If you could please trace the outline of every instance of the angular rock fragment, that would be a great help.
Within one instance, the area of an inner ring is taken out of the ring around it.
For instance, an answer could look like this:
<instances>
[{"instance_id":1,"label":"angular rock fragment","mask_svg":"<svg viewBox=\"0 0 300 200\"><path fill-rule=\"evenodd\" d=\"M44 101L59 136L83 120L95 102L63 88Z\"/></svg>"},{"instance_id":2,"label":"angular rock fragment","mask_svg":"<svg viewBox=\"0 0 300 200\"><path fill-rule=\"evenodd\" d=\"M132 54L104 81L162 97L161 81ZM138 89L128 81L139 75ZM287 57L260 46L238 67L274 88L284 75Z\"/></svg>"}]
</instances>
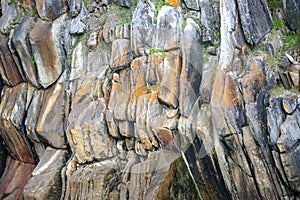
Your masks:
<instances>
[{"instance_id":1,"label":"angular rock fragment","mask_svg":"<svg viewBox=\"0 0 300 200\"><path fill-rule=\"evenodd\" d=\"M112 44L112 50L110 66L112 70L119 70L128 67L131 62L131 61L133 58L133 57L130 45L130 41L126 39L116 39L118 40L114 40Z\"/></svg>"},{"instance_id":2,"label":"angular rock fragment","mask_svg":"<svg viewBox=\"0 0 300 200\"><path fill-rule=\"evenodd\" d=\"M300 20L300 2L296 0L284 0L283 3L284 12L285 12L287 20L289 26L292 30L296 30L300 28L299 26Z\"/></svg>"},{"instance_id":3,"label":"angular rock fragment","mask_svg":"<svg viewBox=\"0 0 300 200\"><path fill-rule=\"evenodd\" d=\"M64 52L61 41L61 36L62 32L63 22L66 16L62 16L62 17L54 22L45 22L39 19L38 21L32 30L30 34L30 41L32 48L35 62L37 67L38 77L39 81L43 88L47 88L57 80L61 74L64 66Z\"/></svg>"},{"instance_id":4,"label":"angular rock fragment","mask_svg":"<svg viewBox=\"0 0 300 200\"><path fill-rule=\"evenodd\" d=\"M19 85L11 88L5 87L3 90L3 94L1 103L0 108L0 112L1 124L0 122L1 130L1 134L5 143L8 147L12 156L16 159L20 161L33 164L35 163L31 149L30 145L26 137L23 123L25 115L26 96L27 90L27 84L19 84Z\"/></svg>"},{"instance_id":5,"label":"angular rock fragment","mask_svg":"<svg viewBox=\"0 0 300 200\"><path fill-rule=\"evenodd\" d=\"M34 3L36 3L36 8L38 12L40 18L45 21L53 21L57 18L61 16L62 14L66 12L67 8L66 6L66 2L63 0L54 0L50 1L44 0L38 0Z\"/></svg>"},{"instance_id":6,"label":"angular rock fragment","mask_svg":"<svg viewBox=\"0 0 300 200\"><path fill-rule=\"evenodd\" d=\"M32 176L26 185L24 189L24 199L60 199L62 190L61 169L65 165L67 158L67 151L63 150L56 150L50 147L48 147L40 160L39 164L36 167L32 173Z\"/></svg>"},{"instance_id":7,"label":"angular rock fragment","mask_svg":"<svg viewBox=\"0 0 300 200\"><path fill-rule=\"evenodd\" d=\"M22 197L23 190L26 184L30 178L32 172L35 167L35 165L26 163L12 159L11 157L8 157L6 164L6 166L3 174L0 180L0 199L21 199Z\"/></svg>"},{"instance_id":8,"label":"angular rock fragment","mask_svg":"<svg viewBox=\"0 0 300 200\"><path fill-rule=\"evenodd\" d=\"M37 68L35 65L33 58L32 52L29 40L29 34L31 31L33 27L34 23L34 18L30 17L26 17L18 27L14 33L12 39L13 44L15 48L20 59L25 76L29 83L36 87L40 86L38 79Z\"/></svg>"},{"instance_id":9,"label":"angular rock fragment","mask_svg":"<svg viewBox=\"0 0 300 200\"><path fill-rule=\"evenodd\" d=\"M86 27L87 23L88 15L87 9L83 6L80 11L79 15L78 15L74 18L71 19L69 28L70 34L75 34L73 35L79 34L77 35L82 34L86 31ZM73 10L72 15L74 15L75 11L74 12ZM75 1L74 3L76 3Z\"/></svg>"},{"instance_id":10,"label":"angular rock fragment","mask_svg":"<svg viewBox=\"0 0 300 200\"><path fill-rule=\"evenodd\" d=\"M2 78L6 85L13 86L15 86L23 82L22 76L21 75L16 64L10 51L8 45L8 37L2 34L0 34L0 73Z\"/></svg>"}]
</instances>

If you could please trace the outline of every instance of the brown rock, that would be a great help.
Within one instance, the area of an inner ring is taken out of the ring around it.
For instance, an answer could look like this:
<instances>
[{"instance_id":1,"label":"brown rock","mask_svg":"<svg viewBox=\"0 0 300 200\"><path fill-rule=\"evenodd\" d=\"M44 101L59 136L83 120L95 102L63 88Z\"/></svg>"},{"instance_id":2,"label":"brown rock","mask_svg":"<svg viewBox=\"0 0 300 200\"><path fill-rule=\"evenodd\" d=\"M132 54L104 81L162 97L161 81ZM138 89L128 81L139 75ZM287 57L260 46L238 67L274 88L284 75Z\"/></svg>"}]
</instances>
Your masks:
<instances>
[{"instance_id":1,"label":"brown rock","mask_svg":"<svg viewBox=\"0 0 300 200\"><path fill-rule=\"evenodd\" d=\"M40 18L46 21L52 21L59 17L61 15L66 12L67 8L65 2L66 1L60 0L49 1L47 0L38 0L34 3L36 3L36 8L38 12Z\"/></svg>"},{"instance_id":2,"label":"brown rock","mask_svg":"<svg viewBox=\"0 0 300 200\"><path fill-rule=\"evenodd\" d=\"M3 35L4 34L0 34L0 61L1 59L0 67L0 71L3 81L4 79L5 84L11 86L15 86L23 82L23 80L17 66L9 49L8 44L8 37Z\"/></svg>"},{"instance_id":3,"label":"brown rock","mask_svg":"<svg viewBox=\"0 0 300 200\"><path fill-rule=\"evenodd\" d=\"M65 103L64 94L64 88L62 84L58 83L52 86L47 90L45 92L43 101L41 105L40 111L36 127L36 131L39 136L47 143L51 146L57 148L61 148L65 147L65 143L64 120Z\"/></svg>"},{"instance_id":4,"label":"brown rock","mask_svg":"<svg viewBox=\"0 0 300 200\"><path fill-rule=\"evenodd\" d=\"M55 38L58 37L54 34L60 34L58 30L55 30L53 22L45 22L39 19L38 21L30 33L30 41L32 48L35 62L37 66L38 76L39 81L41 85L45 88L49 87L52 84L58 79L62 72L63 66L61 58L61 50L59 46L61 42Z\"/></svg>"},{"instance_id":5,"label":"brown rock","mask_svg":"<svg viewBox=\"0 0 300 200\"><path fill-rule=\"evenodd\" d=\"M32 173L33 177L30 178L24 189L24 200L47 199L59 199L61 195L62 184L61 175L61 169L65 164L67 157L67 152L62 150L56 150L48 147L40 160L40 161Z\"/></svg>"},{"instance_id":6,"label":"brown rock","mask_svg":"<svg viewBox=\"0 0 300 200\"><path fill-rule=\"evenodd\" d=\"M14 160L10 156L7 160L5 170L0 180L0 199L21 199L22 197L23 190L26 184L30 178L32 172L35 167L35 165L30 164Z\"/></svg>"},{"instance_id":7,"label":"brown rock","mask_svg":"<svg viewBox=\"0 0 300 200\"><path fill-rule=\"evenodd\" d=\"M131 62L133 58L133 56L130 45L130 40L124 39L116 39L118 40L114 40L112 44L112 52L111 57L110 66L112 70L117 70L128 67Z\"/></svg>"},{"instance_id":8,"label":"brown rock","mask_svg":"<svg viewBox=\"0 0 300 200\"><path fill-rule=\"evenodd\" d=\"M25 131L24 129L23 122L25 115L26 96L27 88L27 84L19 84L18 86L11 88L4 87L3 94L1 103L0 107L1 119L0 127L1 125L1 134L12 155L14 158L23 162L34 164L35 162L31 152L31 148L25 135Z\"/></svg>"},{"instance_id":9,"label":"brown rock","mask_svg":"<svg viewBox=\"0 0 300 200\"><path fill-rule=\"evenodd\" d=\"M163 62L163 67L161 72L162 74L162 79L160 85L160 89L158 95L158 99L164 104L168 106L173 108L177 108L178 107L179 89L179 77L181 69L180 66L179 51L174 51L166 53L166 57Z\"/></svg>"}]
</instances>

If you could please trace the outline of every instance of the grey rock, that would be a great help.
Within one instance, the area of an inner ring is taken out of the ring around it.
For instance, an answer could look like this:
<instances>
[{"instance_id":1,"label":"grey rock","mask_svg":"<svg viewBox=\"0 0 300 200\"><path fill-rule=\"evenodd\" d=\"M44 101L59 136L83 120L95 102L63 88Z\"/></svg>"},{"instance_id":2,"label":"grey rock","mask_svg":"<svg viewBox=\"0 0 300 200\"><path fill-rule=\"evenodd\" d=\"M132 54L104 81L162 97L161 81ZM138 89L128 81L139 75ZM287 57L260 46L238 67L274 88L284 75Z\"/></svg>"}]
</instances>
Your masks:
<instances>
[{"instance_id":1,"label":"grey rock","mask_svg":"<svg viewBox=\"0 0 300 200\"><path fill-rule=\"evenodd\" d=\"M61 42L64 29L64 23L66 19L66 14L61 17L53 22L44 22L39 19L35 26L32 30L30 34L30 42L32 47L34 58L37 68L38 74L38 78L40 83L43 88L46 88L53 84L60 76L64 67L64 62L65 54L63 49L62 42Z\"/></svg>"},{"instance_id":2,"label":"grey rock","mask_svg":"<svg viewBox=\"0 0 300 200\"><path fill-rule=\"evenodd\" d=\"M38 79L37 68L34 63L29 38L29 34L31 31L33 27L34 21L34 19L30 17L26 17L21 23L16 30L13 35L12 41L15 48L22 64L22 68L23 68L26 79L27 81L28 79L29 83L36 87L40 87L40 85Z\"/></svg>"},{"instance_id":3,"label":"grey rock","mask_svg":"<svg viewBox=\"0 0 300 200\"><path fill-rule=\"evenodd\" d=\"M130 8L132 3L131 4L131 0L119 0L119 4L121 7Z\"/></svg>"},{"instance_id":4,"label":"grey rock","mask_svg":"<svg viewBox=\"0 0 300 200\"><path fill-rule=\"evenodd\" d=\"M185 3L185 5L188 6L186 7L190 9L199 11L200 9L200 2L197 0L186 0L184 1Z\"/></svg>"},{"instance_id":5,"label":"grey rock","mask_svg":"<svg viewBox=\"0 0 300 200\"><path fill-rule=\"evenodd\" d=\"M205 42L210 42L214 43L215 41L215 39L214 32L218 30L214 30L214 17L219 17L214 15L213 11L212 13L211 2L215 0L201 0L203 1L198 1L200 2L201 16L201 23L203 26L204 30L202 33L202 41Z\"/></svg>"},{"instance_id":6,"label":"grey rock","mask_svg":"<svg viewBox=\"0 0 300 200\"><path fill-rule=\"evenodd\" d=\"M1 135L5 143L8 148L11 155L18 160L24 162L28 163L35 164L32 152L27 137L26 139L25 131L23 126L23 122L25 115L26 97L27 89L27 85L23 83L11 88L7 87L2 90L3 94L1 103L0 107L1 127Z\"/></svg>"},{"instance_id":7,"label":"grey rock","mask_svg":"<svg viewBox=\"0 0 300 200\"><path fill-rule=\"evenodd\" d=\"M201 47L200 42L200 30L198 25L191 19L187 19L187 25L183 31L183 35L181 39L182 69L181 69L179 85L180 89L179 98L179 106L182 115L188 117L191 109L199 96L199 89L201 82L202 70L203 64ZM185 98L188 96L190 98Z\"/></svg>"},{"instance_id":8,"label":"grey rock","mask_svg":"<svg viewBox=\"0 0 300 200\"><path fill-rule=\"evenodd\" d=\"M112 49L110 65L111 69L115 71L115 70L119 70L128 67L131 62L133 58L133 54L130 45L130 41L126 39L116 39L118 40L114 40L112 44Z\"/></svg>"},{"instance_id":9,"label":"grey rock","mask_svg":"<svg viewBox=\"0 0 300 200\"><path fill-rule=\"evenodd\" d=\"M251 1L247 0L238 0L237 3L240 15L240 19L246 41L251 44L257 44L263 36L265 36L272 28L272 19L266 0L255 0Z\"/></svg>"},{"instance_id":10,"label":"grey rock","mask_svg":"<svg viewBox=\"0 0 300 200\"><path fill-rule=\"evenodd\" d=\"M103 38L106 43L109 43L114 41L116 37L116 35L115 31L118 24L117 14L113 14L111 15L106 19L103 29Z\"/></svg>"},{"instance_id":11,"label":"grey rock","mask_svg":"<svg viewBox=\"0 0 300 200\"><path fill-rule=\"evenodd\" d=\"M284 69L285 69L291 65L291 63L287 57L285 55L281 60L279 64L281 68L282 67Z\"/></svg>"},{"instance_id":12,"label":"grey rock","mask_svg":"<svg viewBox=\"0 0 300 200\"><path fill-rule=\"evenodd\" d=\"M36 3L36 8L38 12L40 18L45 21L52 21L58 18L63 14L66 12L67 8L64 0L51 0L53 1L45 0L38 0L34 3Z\"/></svg>"},{"instance_id":13,"label":"grey rock","mask_svg":"<svg viewBox=\"0 0 300 200\"><path fill-rule=\"evenodd\" d=\"M81 12L82 6L82 2L79 0L72 0L70 1L69 10L69 15L73 18L77 16Z\"/></svg>"},{"instance_id":14,"label":"grey rock","mask_svg":"<svg viewBox=\"0 0 300 200\"><path fill-rule=\"evenodd\" d=\"M32 176L26 185L24 189L24 199L40 199L38 198L45 199L60 199L62 190L61 168L65 165L67 158L67 151L63 150L56 150L48 147L40 160L39 164L36 167L32 173Z\"/></svg>"},{"instance_id":15,"label":"grey rock","mask_svg":"<svg viewBox=\"0 0 300 200\"><path fill-rule=\"evenodd\" d=\"M289 26L292 30L296 30L299 29L300 17L300 5L299 1L295 0L284 0L283 3L284 12L285 12L287 20Z\"/></svg>"},{"instance_id":16,"label":"grey rock","mask_svg":"<svg viewBox=\"0 0 300 200\"><path fill-rule=\"evenodd\" d=\"M64 148L66 143L65 139L64 122L65 103L64 90L64 84L57 83L52 86L44 93L44 97L42 102L36 126L36 131L39 138L52 147L57 148Z\"/></svg>"},{"instance_id":17,"label":"grey rock","mask_svg":"<svg viewBox=\"0 0 300 200\"><path fill-rule=\"evenodd\" d=\"M134 28L144 27L149 27L153 26L153 22L155 11L155 7L153 3L149 1L147 2L145 2L141 0L139 0L132 19L132 23Z\"/></svg>"},{"instance_id":18,"label":"grey rock","mask_svg":"<svg viewBox=\"0 0 300 200\"><path fill-rule=\"evenodd\" d=\"M83 6L80 12L80 14L75 17L76 18L71 19L69 30L70 34L75 34L73 35L80 34L81 34L85 32L87 27L86 26L88 17L88 13L86 8Z\"/></svg>"},{"instance_id":19,"label":"grey rock","mask_svg":"<svg viewBox=\"0 0 300 200\"><path fill-rule=\"evenodd\" d=\"M2 4L2 15L0 21L0 29L2 33L6 33L10 31L7 29L9 28L11 21L17 17L17 11L16 6L15 4L9 5L7 0L4 4L0 3Z\"/></svg>"}]
</instances>

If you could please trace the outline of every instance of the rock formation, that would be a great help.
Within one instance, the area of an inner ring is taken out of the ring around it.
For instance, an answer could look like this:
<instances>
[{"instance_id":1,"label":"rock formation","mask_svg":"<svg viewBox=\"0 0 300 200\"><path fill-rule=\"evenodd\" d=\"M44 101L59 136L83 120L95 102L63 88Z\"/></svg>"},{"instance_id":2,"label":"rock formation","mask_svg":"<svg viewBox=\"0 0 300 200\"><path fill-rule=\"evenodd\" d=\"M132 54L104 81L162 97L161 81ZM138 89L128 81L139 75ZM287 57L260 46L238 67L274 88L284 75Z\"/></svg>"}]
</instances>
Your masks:
<instances>
[{"instance_id":1,"label":"rock formation","mask_svg":"<svg viewBox=\"0 0 300 200\"><path fill-rule=\"evenodd\" d=\"M295 0L200 0L168 0L164 1L122 0L118 2L103 0L57 0L53 1L43 0L28 1L2 0L1 5L0 32L0 88L1 92L0 119L0 199L62 199L207 199L300 199L300 96L299 89L300 79L300 3Z\"/></svg>"}]
</instances>

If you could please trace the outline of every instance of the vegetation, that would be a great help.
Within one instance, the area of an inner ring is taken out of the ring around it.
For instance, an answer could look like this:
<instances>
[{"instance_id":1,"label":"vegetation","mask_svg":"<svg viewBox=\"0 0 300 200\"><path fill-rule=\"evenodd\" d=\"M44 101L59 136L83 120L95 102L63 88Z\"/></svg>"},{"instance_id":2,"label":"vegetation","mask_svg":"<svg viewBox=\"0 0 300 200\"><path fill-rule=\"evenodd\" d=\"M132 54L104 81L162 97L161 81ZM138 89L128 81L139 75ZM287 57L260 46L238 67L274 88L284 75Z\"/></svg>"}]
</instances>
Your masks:
<instances>
[{"instance_id":1,"label":"vegetation","mask_svg":"<svg viewBox=\"0 0 300 200\"><path fill-rule=\"evenodd\" d=\"M85 7L87 7L89 4L88 0L84 0L83 2Z\"/></svg>"},{"instance_id":2,"label":"vegetation","mask_svg":"<svg viewBox=\"0 0 300 200\"><path fill-rule=\"evenodd\" d=\"M152 47L149 51L149 54L159 53L162 54L162 58L165 59L166 55L166 52L160 49L152 49Z\"/></svg>"},{"instance_id":3,"label":"vegetation","mask_svg":"<svg viewBox=\"0 0 300 200\"><path fill-rule=\"evenodd\" d=\"M186 29L185 28L187 24L187 22L185 20L182 24L182 29Z\"/></svg>"},{"instance_id":4,"label":"vegetation","mask_svg":"<svg viewBox=\"0 0 300 200\"><path fill-rule=\"evenodd\" d=\"M283 7L282 2L281 0L267 0L267 3L269 8L271 12L275 12L277 8L282 8Z\"/></svg>"},{"instance_id":5,"label":"vegetation","mask_svg":"<svg viewBox=\"0 0 300 200\"><path fill-rule=\"evenodd\" d=\"M299 93L298 88L294 87L293 87L290 89L289 90L285 89L283 85L279 85L278 87L274 87L271 91L270 89L270 95L271 99L273 97L283 97L289 95L293 93Z\"/></svg>"},{"instance_id":6,"label":"vegetation","mask_svg":"<svg viewBox=\"0 0 300 200\"><path fill-rule=\"evenodd\" d=\"M11 6L16 3L15 0L10 0L8 3L9 6Z\"/></svg>"},{"instance_id":7,"label":"vegetation","mask_svg":"<svg viewBox=\"0 0 300 200\"><path fill-rule=\"evenodd\" d=\"M20 20L20 18L18 17L16 18L12 21L13 26L14 25L19 24Z\"/></svg>"}]
</instances>

